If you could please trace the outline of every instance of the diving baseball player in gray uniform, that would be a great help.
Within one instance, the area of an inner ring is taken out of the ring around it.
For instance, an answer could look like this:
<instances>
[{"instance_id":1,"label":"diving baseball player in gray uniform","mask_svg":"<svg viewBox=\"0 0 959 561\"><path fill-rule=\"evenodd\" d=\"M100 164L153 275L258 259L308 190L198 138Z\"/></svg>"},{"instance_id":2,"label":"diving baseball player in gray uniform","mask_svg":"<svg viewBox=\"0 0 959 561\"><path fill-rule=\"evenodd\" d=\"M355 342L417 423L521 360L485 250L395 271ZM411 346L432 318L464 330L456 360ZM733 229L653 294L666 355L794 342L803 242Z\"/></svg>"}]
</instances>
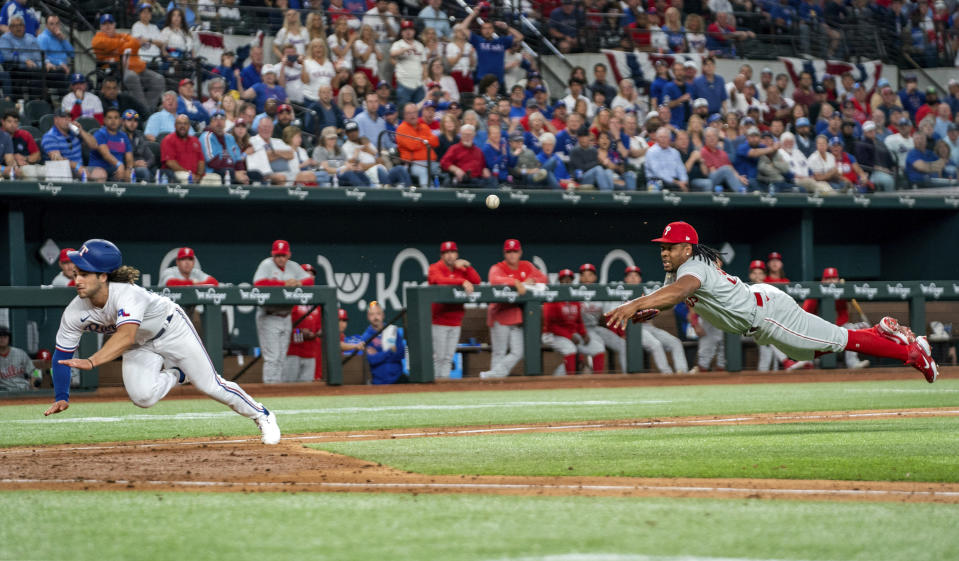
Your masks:
<instances>
[{"instance_id":1,"label":"diving baseball player in gray uniform","mask_svg":"<svg viewBox=\"0 0 959 561\"><path fill-rule=\"evenodd\" d=\"M696 230L686 222L673 222L666 227L661 237L653 240L660 243L660 252L666 276L663 288L624 304L607 314L607 325L622 328L630 321L645 321L684 300L691 309L725 332L752 336L758 344L772 344L795 360L810 360L823 354L849 350L898 360L919 370L930 384L938 377L938 367L931 355L931 348L925 337L916 337L908 327L902 326L894 318L884 317L874 328L850 330L833 324L806 312L787 294L766 283L749 286L736 277L726 273L714 264L720 257L716 250L700 244Z\"/></svg>"},{"instance_id":2,"label":"diving baseball player in gray uniform","mask_svg":"<svg viewBox=\"0 0 959 561\"><path fill-rule=\"evenodd\" d=\"M200 391L255 422L261 431L263 444L277 444L281 437L275 415L250 397L239 385L223 379L216 370L200 338L182 308L170 300L134 284L140 275L138 270L122 264L122 256L118 248L108 240L92 239L84 243L80 250L68 253L71 260L77 267L76 284L77 295L64 310L56 339L52 374L56 401L44 414L49 416L69 408L70 368L91 369L122 356L123 383L132 401L139 407L149 408L161 399L177 384L188 380ZM83 332L112 334L101 348L89 357L74 358Z\"/></svg>"}]
</instances>

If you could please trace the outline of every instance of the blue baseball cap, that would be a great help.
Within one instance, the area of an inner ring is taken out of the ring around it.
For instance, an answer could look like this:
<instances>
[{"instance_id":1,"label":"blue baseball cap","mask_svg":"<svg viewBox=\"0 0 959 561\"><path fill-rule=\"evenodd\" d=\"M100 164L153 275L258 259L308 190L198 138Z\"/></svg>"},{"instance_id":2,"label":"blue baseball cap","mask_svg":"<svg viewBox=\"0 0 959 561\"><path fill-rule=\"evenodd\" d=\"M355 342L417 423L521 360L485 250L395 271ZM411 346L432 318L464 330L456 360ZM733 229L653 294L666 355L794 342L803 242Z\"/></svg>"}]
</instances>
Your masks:
<instances>
[{"instance_id":1,"label":"blue baseball cap","mask_svg":"<svg viewBox=\"0 0 959 561\"><path fill-rule=\"evenodd\" d=\"M86 79L84 75L79 73L75 73L70 76L71 84L84 83L86 83Z\"/></svg>"},{"instance_id":2,"label":"blue baseball cap","mask_svg":"<svg viewBox=\"0 0 959 561\"><path fill-rule=\"evenodd\" d=\"M751 117L746 117L742 120L741 124L746 125L751 125L756 123L755 119Z\"/></svg>"},{"instance_id":3,"label":"blue baseball cap","mask_svg":"<svg viewBox=\"0 0 959 561\"><path fill-rule=\"evenodd\" d=\"M566 108L566 105L564 101L562 100L558 100L554 105L554 109L558 107L561 107Z\"/></svg>"},{"instance_id":4,"label":"blue baseball cap","mask_svg":"<svg viewBox=\"0 0 959 561\"><path fill-rule=\"evenodd\" d=\"M137 13L138 13L145 9L149 9L152 13L152 4L142 3L137 6Z\"/></svg>"},{"instance_id":5,"label":"blue baseball cap","mask_svg":"<svg viewBox=\"0 0 959 561\"><path fill-rule=\"evenodd\" d=\"M102 16L101 14L99 21L100 25L102 25L106 23L115 23L115 21L114 17L110 14L103 14Z\"/></svg>"},{"instance_id":6,"label":"blue baseball cap","mask_svg":"<svg viewBox=\"0 0 959 561\"><path fill-rule=\"evenodd\" d=\"M389 88L390 86L387 82L383 81L379 81L376 87L376 89L383 88L381 87L385 87Z\"/></svg>"},{"instance_id":7,"label":"blue baseball cap","mask_svg":"<svg viewBox=\"0 0 959 561\"><path fill-rule=\"evenodd\" d=\"M880 78L877 82L877 87L881 88L886 86L890 86L890 82L886 79L884 78Z\"/></svg>"},{"instance_id":8,"label":"blue baseball cap","mask_svg":"<svg viewBox=\"0 0 959 561\"><path fill-rule=\"evenodd\" d=\"M811 126L811 124L808 118L804 117L800 117L800 118L796 120L795 125L798 129L798 127L807 126Z\"/></svg>"},{"instance_id":9,"label":"blue baseball cap","mask_svg":"<svg viewBox=\"0 0 959 561\"><path fill-rule=\"evenodd\" d=\"M225 111L221 109L217 109L211 114L211 118L220 117L224 117L226 116Z\"/></svg>"},{"instance_id":10,"label":"blue baseball cap","mask_svg":"<svg viewBox=\"0 0 959 561\"><path fill-rule=\"evenodd\" d=\"M397 108L394 104L390 103L383 106L384 114L387 115L393 114L397 113Z\"/></svg>"},{"instance_id":11,"label":"blue baseball cap","mask_svg":"<svg viewBox=\"0 0 959 561\"><path fill-rule=\"evenodd\" d=\"M122 118L125 120L129 120L138 119L139 117L138 113L132 109L126 109L122 114Z\"/></svg>"},{"instance_id":12,"label":"blue baseball cap","mask_svg":"<svg viewBox=\"0 0 959 561\"><path fill-rule=\"evenodd\" d=\"M834 136L829 139L828 144L830 147L838 145L842 146L842 140L838 137Z\"/></svg>"},{"instance_id":13,"label":"blue baseball cap","mask_svg":"<svg viewBox=\"0 0 959 561\"><path fill-rule=\"evenodd\" d=\"M709 116L707 120L707 124L711 124L717 121L718 121L722 120L722 116L718 113L713 113L713 114Z\"/></svg>"}]
</instances>

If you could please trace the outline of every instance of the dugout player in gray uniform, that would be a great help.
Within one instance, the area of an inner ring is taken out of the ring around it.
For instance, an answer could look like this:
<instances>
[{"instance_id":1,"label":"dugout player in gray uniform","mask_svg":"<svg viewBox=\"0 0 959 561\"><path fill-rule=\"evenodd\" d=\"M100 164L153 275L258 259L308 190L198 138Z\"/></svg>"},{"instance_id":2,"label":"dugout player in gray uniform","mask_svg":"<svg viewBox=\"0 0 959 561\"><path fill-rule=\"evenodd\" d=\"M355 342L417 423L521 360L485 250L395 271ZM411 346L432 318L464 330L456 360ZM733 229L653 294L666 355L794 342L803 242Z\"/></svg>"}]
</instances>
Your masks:
<instances>
[{"instance_id":1,"label":"dugout player in gray uniform","mask_svg":"<svg viewBox=\"0 0 959 561\"><path fill-rule=\"evenodd\" d=\"M623 328L630 321L645 321L685 300L689 308L723 331L751 336L760 344L772 344L795 360L810 360L823 354L848 350L899 360L921 372L930 384L938 377L938 367L931 355L931 347L924 336L916 337L908 327L901 326L895 318L885 317L877 325L867 329L848 329L835 325L804 311L790 296L771 285L763 283L749 286L736 277L728 274L715 265L720 256L716 250L700 244L697 232L687 222L673 222L666 226L662 236L651 241L660 243L660 252L666 276L663 288L622 305L607 314L607 325Z\"/></svg>"},{"instance_id":2,"label":"dugout player in gray uniform","mask_svg":"<svg viewBox=\"0 0 959 561\"><path fill-rule=\"evenodd\" d=\"M0 391L9 391L13 392L33 390L31 378L36 369L33 362L25 351L11 346L11 331L5 326L0 326Z\"/></svg>"},{"instance_id":3,"label":"dugout player in gray uniform","mask_svg":"<svg viewBox=\"0 0 959 561\"><path fill-rule=\"evenodd\" d=\"M283 371L292 331L291 313L293 306L259 306L256 317L257 331L263 358L263 383L283 383ZM254 276L254 285L261 287L293 287L313 285L313 277L298 263L290 259L291 251L289 243L285 240L275 240L272 247L271 257L264 259L258 266Z\"/></svg>"}]
</instances>

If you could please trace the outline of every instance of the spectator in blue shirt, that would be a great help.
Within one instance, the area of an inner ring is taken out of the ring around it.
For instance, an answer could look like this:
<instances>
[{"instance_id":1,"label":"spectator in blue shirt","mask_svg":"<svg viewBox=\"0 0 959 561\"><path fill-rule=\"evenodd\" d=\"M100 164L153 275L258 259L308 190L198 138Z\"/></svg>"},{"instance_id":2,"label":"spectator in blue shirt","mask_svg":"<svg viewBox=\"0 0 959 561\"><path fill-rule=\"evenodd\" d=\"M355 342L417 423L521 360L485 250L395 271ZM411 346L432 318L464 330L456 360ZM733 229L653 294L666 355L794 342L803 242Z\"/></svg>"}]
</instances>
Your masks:
<instances>
[{"instance_id":1,"label":"spectator in blue shirt","mask_svg":"<svg viewBox=\"0 0 959 561\"><path fill-rule=\"evenodd\" d=\"M651 107L657 107L662 103L663 95L663 90L667 84L671 81L669 74L668 63L663 59L658 59L654 62L656 75L650 86Z\"/></svg>"},{"instance_id":2,"label":"spectator in blue shirt","mask_svg":"<svg viewBox=\"0 0 959 561\"><path fill-rule=\"evenodd\" d=\"M87 168L83 167L82 142L91 150L97 150L97 141L78 124L72 121L70 112L60 109L54 112L53 126L42 137L41 144L46 160L66 160L70 162L70 166L75 178L79 178L83 171L87 171L90 181L106 181L106 173L101 168Z\"/></svg>"},{"instance_id":3,"label":"spectator in blue shirt","mask_svg":"<svg viewBox=\"0 0 959 561\"><path fill-rule=\"evenodd\" d=\"M566 128L556 134L556 151L564 157L568 157L573 148L577 145L578 141L576 134L585 122L582 116L578 113L569 113L567 120L567 124Z\"/></svg>"},{"instance_id":4,"label":"spectator in blue shirt","mask_svg":"<svg viewBox=\"0 0 959 561\"><path fill-rule=\"evenodd\" d=\"M502 138L500 125L489 125L487 132L487 141L481 148L486 164L486 168L490 170L494 179L498 182L504 182L508 180L508 170L513 167L506 141Z\"/></svg>"},{"instance_id":5,"label":"spectator in blue shirt","mask_svg":"<svg viewBox=\"0 0 959 561\"><path fill-rule=\"evenodd\" d=\"M739 145L737 149L736 160L734 166L739 174L747 178L749 182L749 191L755 191L761 188L757 180L759 159L763 156L767 156L776 153L780 147L780 143L776 141L771 142L769 146L761 144L761 138L759 129L753 125L747 130L746 137L746 142Z\"/></svg>"},{"instance_id":6,"label":"spectator in blue shirt","mask_svg":"<svg viewBox=\"0 0 959 561\"><path fill-rule=\"evenodd\" d=\"M194 82L189 78L184 78L179 83L178 89L179 91L178 99L177 114L185 114L194 122L202 122L207 125L210 119L209 115L196 95Z\"/></svg>"},{"instance_id":7,"label":"spectator in blue shirt","mask_svg":"<svg viewBox=\"0 0 959 561\"><path fill-rule=\"evenodd\" d=\"M926 103L925 96L918 88L916 75L908 75L904 78L905 84L904 88L900 90L899 97L903 108L909 112L911 119L915 120L916 112L920 107Z\"/></svg>"},{"instance_id":8,"label":"spectator in blue shirt","mask_svg":"<svg viewBox=\"0 0 959 561\"><path fill-rule=\"evenodd\" d=\"M177 114L177 94L171 90L161 95L161 108L150 116L147 121L144 132L145 138L150 141L158 141L159 134L175 132L175 121ZM189 128L189 135L194 135L193 129Z\"/></svg>"},{"instance_id":9,"label":"spectator in blue shirt","mask_svg":"<svg viewBox=\"0 0 959 561\"><path fill-rule=\"evenodd\" d=\"M561 52L567 53L580 50L580 42L578 36L578 31L585 27L585 14L576 7L573 0L561 0L560 7L553 9L549 16L548 30L550 38L554 41Z\"/></svg>"},{"instance_id":10,"label":"spectator in blue shirt","mask_svg":"<svg viewBox=\"0 0 959 561\"><path fill-rule=\"evenodd\" d=\"M442 9L442 0L428 0L428 5L418 13L418 18L423 21L424 27L433 28L441 40L446 41L450 39L452 35L452 30L449 23L449 17Z\"/></svg>"},{"instance_id":11,"label":"spectator in blue shirt","mask_svg":"<svg viewBox=\"0 0 959 561\"><path fill-rule=\"evenodd\" d=\"M689 191L689 184L688 173L679 153L671 144L672 135L669 127L663 126L656 130L654 137L656 144L649 148L646 154L645 164L646 180L653 185L656 191L665 188Z\"/></svg>"},{"instance_id":12,"label":"spectator in blue shirt","mask_svg":"<svg viewBox=\"0 0 959 561\"><path fill-rule=\"evenodd\" d=\"M262 82L256 83L246 89L240 96L246 100L255 100L257 111L262 113L265 101L269 98L275 98L280 102L284 102L288 99L285 88L277 83L276 71L274 67L270 65L266 65L262 67L261 76Z\"/></svg>"},{"instance_id":13,"label":"spectator in blue shirt","mask_svg":"<svg viewBox=\"0 0 959 561\"><path fill-rule=\"evenodd\" d=\"M367 317L370 324L361 336L366 345L365 349L371 373L372 384L377 385L403 383L409 381L403 372L403 362L405 355L405 343L402 329L395 326L389 326L384 329L384 312L381 306L375 301L368 306Z\"/></svg>"},{"instance_id":14,"label":"spectator in blue shirt","mask_svg":"<svg viewBox=\"0 0 959 561\"><path fill-rule=\"evenodd\" d=\"M690 105L692 98L689 92L689 87L684 79L685 69L682 62L677 61L672 65L673 76L673 80L664 86L663 91L663 103L667 105L670 109L670 124L677 129L685 129L685 124L688 118Z\"/></svg>"},{"instance_id":15,"label":"spectator in blue shirt","mask_svg":"<svg viewBox=\"0 0 959 561\"><path fill-rule=\"evenodd\" d=\"M111 107L104 111L104 126L94 132L93 136L97 143L96 150L91 150L89 158L89 167L101 169L111 179L118 181L129 181L133 163L132 144L126 133L120 129L121 117L119 110Z\"/></svg>"},{"instance_id":16,"label":"spectator in blue shirt","mask_svg":"<svg viewBox=\"0 0 959 561\"><path fill-rule=\"evenodd\" d=\"M36 37L25 32L24 16L17 14L10 17L9 30L0 37L0 56L3 60L4 68L9 71L16 90L21 91L25 94L33 93L33 97L40 97L40 88L33 84L39 84L42 70L42 62L41 49Z\"/></svg>"},{"instance_id":17,"label":"spectator in blue shirt","mask_svg":"<svg viewBox=\"0 0 959 561\"><path fill-rule=\"evenodd\" d=\"M481 77L491 74L497 77L499 84L504 84L504 66L505 52L516 42L523 42L523 37L520 32L501 21L496 21L495 28L509 33L495 38L494 35L494 24L488 20L482 24L480 35L470 32L470 42L476 51L477 61L474 79L477 83ZM473 10L461 24L462 28L468 31L473 21L479 14L479 10Z\"/></svg>"},{"instance_id":18,"label":"spectator in blue shirt","mask_svg":"<svg viewBox=\"0 0 959 561\"><path fill-rule=\"evenodd\" d=\"M26 7L26 0L8 0L0 10L0 33L6 33L9 29L9 25L11 20L14 15L19 15L24 18L25 26L25 32L30 35L36 36L39 26L39 22Z\"/></svg>"},{"instance_id":19,"label":"spectator in blue shirt","mask_svg":"<svg viewBox=\"0 0 959 561\"><path fill-rule=\"evenodd\" d=\"M697 98L705 98L708 103L708 114L720 113L724 113L725 107L725 102L728 98L724 80L723 78L715 73L715 58L708 56L702 60L702 74L693 80L692 97Z\"/></svg>"},{"instance_id":20,"label":"spectator in blue shirt","mask_svg":"<svg viewBox=\"0 0 959 561\"><path fill-rule=\"evenodd\" d=\"M913 136L914 148L907 153L905 168L906 176L909 183L920 187L930 187L951 184L951 180L942 178L941 174L947 163L947 160L940 158L931 150L927 148L928 140L925 134L917 133Z\"/></svg>"},{"instance_id":21,"label":"spectator in blue shirt","mask_svg":"<svg viewBox=\"0 0 959 561\"><path fill-rule=\"evenodd\" d=\"M250 50L249 55L250 63L242 69L240 77L243 85L238 84L237 87L244 90L250 88L255 84L261 82L261 75L264 64L264 55L262 46L253 46Z\"/></svg>"},{"instance_id":22,"label":"spectator in blue shirt","mask_svg":"<svg viewBox=\"0 0 959 561\"><path fill-rule=\"evenodd\" d=\"M68 37L64 35L57 15L49 15L46 21L46 28L38 37L37 41L44 53L45 59L45 68L47 72L47 81L51 88L64 93L68 86L67 77L71 71L71 65L75 51Z\"/></svg>"}]
</instances>

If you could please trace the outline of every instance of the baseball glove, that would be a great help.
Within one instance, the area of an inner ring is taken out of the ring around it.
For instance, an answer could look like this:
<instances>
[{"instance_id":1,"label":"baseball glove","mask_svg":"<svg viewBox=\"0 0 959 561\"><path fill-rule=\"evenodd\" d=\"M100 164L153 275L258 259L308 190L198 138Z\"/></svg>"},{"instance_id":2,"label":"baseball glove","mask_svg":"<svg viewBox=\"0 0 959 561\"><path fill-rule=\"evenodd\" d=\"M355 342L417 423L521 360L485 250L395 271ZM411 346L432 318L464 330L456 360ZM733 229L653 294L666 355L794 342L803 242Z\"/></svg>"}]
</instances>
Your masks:
<instances>
[{"instance_id":1,"label":"baseball glove","mask_svg":"<svg viewBox=\"0 0 959 561\"><path fill-rule=\"evenodd\" d=\"M637 311L632 317L631 320L634 323L643 323L653 319L659 314L659 309L645 309Z\"/></svg>"}]
</instances>

